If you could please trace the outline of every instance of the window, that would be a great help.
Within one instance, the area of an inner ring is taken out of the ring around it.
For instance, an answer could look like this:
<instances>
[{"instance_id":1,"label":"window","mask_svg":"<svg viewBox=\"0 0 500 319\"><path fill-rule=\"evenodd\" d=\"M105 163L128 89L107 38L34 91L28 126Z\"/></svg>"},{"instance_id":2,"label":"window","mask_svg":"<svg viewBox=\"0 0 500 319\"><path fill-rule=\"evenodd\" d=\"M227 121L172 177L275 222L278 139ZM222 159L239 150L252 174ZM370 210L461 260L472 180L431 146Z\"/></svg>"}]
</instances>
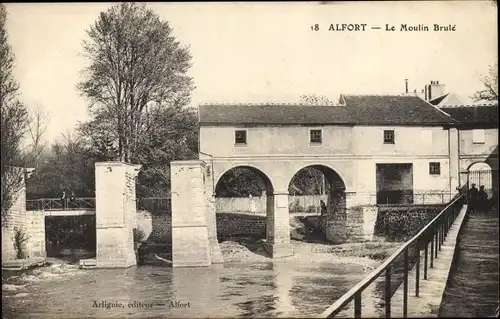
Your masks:
<instances>
[{"instance_id":1,"label":"window","mask_svg":"<svg viewBox=\"0 0 500 319\"><path fill-rule=\"evenodd\" d=\"M394 134L394 130L384 130L384 144L394 144L394 139L395 141Z\"/></svg>"},{"instance_id":2,"label":"window","mask_svg":"<svg viewBox=\"0 0 500 319\"><path fill-rule=\"evenodd\" d=\"M242 145L246 145L247 143L247 134L246 130L236 130L235 133L235 144Z\"/></svg>"},{"instance_id":3,"label":"window","mask_svg":"<svg viewBox=\"0 0 500 319\"><path fill-rule=\"evenodd\" d=\"M429 165L429 174L432 175L440 175L440 163L438 162L430 162Z\"/></svg>"},{"instance_id":4,"label":"window","mask_svg":"<svg viewBox=\"0 0 500 319\"><path fill-rule=\"evenodd\" d=\"M472 133L473 133L473 143L485 143L485 130L483 129L474 129Z\"/></svg>"},{"instance_id":5,"label":"window","mask_svg":"<svg viewBox=\"0 0 500 319\"><path fill-rule=\"evenodd\" d=\"M320 130L310 130L310 143L315 144L321 144L322 142L322 131Z\"/></svg>"}]
</instances>

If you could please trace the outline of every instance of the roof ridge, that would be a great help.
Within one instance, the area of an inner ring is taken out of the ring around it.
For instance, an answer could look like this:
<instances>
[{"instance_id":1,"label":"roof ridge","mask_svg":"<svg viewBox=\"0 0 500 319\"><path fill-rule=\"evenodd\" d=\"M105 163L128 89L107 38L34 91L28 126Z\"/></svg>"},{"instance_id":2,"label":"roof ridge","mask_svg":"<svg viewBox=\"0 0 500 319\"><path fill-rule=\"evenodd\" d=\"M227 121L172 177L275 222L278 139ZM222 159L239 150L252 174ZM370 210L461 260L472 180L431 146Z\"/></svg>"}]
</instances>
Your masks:
<instances>
[{"instance_id":1,"label":"roof ridge","mask_svg":"<svg viewBox=\"0 0 500 319\"><path fill-rule=\"evenodd\" d=\"M441 108L452 108L469 107L479 107L498 106L498 104L492 103L490 104L458 104L442 105L438 107Z\"/></svg>"},{"instance_id":2,"label":"roof ridge","mask_svg":"<svg viewBox=\"0 0 500 319\"><path fill-rule=\"evenodd\" d=\"M291 102L244 102L240 103L224 102L217 103L219 102L214 102L210 103L200 103L199 106L336 106L341 104L336 103L328 104L318 104Z\"/></svg>"},{"instance_id":3,"label":"roof ridge","mask_svg":"<svg viewBox=\"0 0 500 319\"><path fill-rule=\"evenodd\" d=\"M420 97L417 98L419 98L430 106L436 110L437 110L443 114L444 115L449 117L450 119L451 120L455 122L455 123L459 123L459 121L455 119L449 114L439 108L439 107Z\"/></svg>"},{"instance_id":4,"label":"roof ridge","mask_svg":"<svg viewBox=\"0 0 500 319\"><path fill-rule=\"evenodd\" d=\"M363 97L370 97L374 96L387 97L406 97L404 98L412 97L410 98L418 97L417 95L413 95L397 94L343 94L344 96L349 97L358 97L356 96Z\"/></svg>"}]
</instances>

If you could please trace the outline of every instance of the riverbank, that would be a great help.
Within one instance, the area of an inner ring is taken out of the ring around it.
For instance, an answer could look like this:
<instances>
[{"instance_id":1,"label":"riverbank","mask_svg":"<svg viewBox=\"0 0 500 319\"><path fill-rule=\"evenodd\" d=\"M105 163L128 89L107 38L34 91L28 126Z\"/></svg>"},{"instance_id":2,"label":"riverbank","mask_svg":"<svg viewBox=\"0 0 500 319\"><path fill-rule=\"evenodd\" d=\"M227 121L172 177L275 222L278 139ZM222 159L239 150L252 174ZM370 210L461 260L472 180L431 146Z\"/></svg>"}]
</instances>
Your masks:
<instances>
[{"instance_id":1,"label":"riverbank","mask_svg":"<svg viewBox=\"0 0 500 319\"><path fill-rule=\"evenodd\" d=\"M349 243L336 245L324 243L308 242L293 240L291 241L294 251L294 255L280 259L279 260L315 263L322 263L330 261L339 264L360 264L367 270L371 269L390 256L402 243L392 242L377 241L361 243ZM219 243L223 256L225 262L249 263L268 262L273 262L273 259L269 258L264 249L264 241L245 237Z\"/></svg>"}]
</instances>

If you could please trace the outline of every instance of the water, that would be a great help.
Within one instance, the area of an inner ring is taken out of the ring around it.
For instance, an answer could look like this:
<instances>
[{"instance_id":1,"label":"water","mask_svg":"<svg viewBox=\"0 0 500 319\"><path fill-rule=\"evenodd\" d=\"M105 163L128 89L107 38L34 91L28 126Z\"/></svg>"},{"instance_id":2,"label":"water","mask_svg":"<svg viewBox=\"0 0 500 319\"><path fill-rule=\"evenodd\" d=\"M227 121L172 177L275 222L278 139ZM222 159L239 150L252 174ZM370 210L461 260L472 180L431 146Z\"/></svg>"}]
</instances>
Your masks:
<instances>
[{"instance_id":1,"label":"water","mask_svg":"<svg viewBox=\"0 0 500 319\"><path fill-rule=\"evenodd\" d=\"M317 262L277 261L256 264L228 263L221 265L214 265L208 268L170 268L147 266L117 269L79 270L76 265L58 264L28 272L18 277L11 277L2 283L2 318L36 317L40 318L111 317L245 317L314 317L319 314L366 275L361 264L338 264L330 262Z\"/></svg>"}]
</instances>

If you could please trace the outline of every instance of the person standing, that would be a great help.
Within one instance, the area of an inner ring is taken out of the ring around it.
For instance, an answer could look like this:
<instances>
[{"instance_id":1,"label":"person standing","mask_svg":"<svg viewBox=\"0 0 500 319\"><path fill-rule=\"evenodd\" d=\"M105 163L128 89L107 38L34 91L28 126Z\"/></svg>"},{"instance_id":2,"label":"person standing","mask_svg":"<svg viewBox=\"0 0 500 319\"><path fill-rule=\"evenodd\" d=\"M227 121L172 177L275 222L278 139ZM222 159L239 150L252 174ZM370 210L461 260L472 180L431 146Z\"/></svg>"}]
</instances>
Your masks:
<instances>
[{"instance_id":1,"label":"person standing","mask_svg":"<svg viewBox=\"0 0 500 319\"><path fill-rule=\"evenodd\" d=\"M478 199L478 191L474 184L473 183L470 189L469 188L469 193L468 204L471 212L474 213L476 212Z\"/></svg>"},{"instance_id":2,"label":"person standing","mask_svg":"<svg viewBox=\"0 0 500 319\"><path fill-rule=\"evenodd\" d=\"M66 209L66 204L67 198L65 189L64 191L63 189L61 197L62 205L63 209Z\"/></svg>"},{"instance_id":3,"label":"person standing","mask_svg":"<svg viewBox=\"0 0 500 319\"><path fill-rule=\"evenodd\" d=\"M481 185L479 190L478 193L478 208L480 212L485 213L487 212L488 208L488 195L485 190L484 187L484 185Z\"/></svg>"},{"instance_id":4,"label":"person standing","mask_svg":"<svg viewBox=\"0 0 500 319\"><path fill-rule=\"evenodd\" d=\"M253 215L256 211L256 207L255 202L253 199L253 198L251 194L249 194L249 201L250 207L250 211Z\"/></svg>"},{"instance_id":5,"label":"person standing","mask_svg":"<svg viewBox=\"0 0 500 319\"><path fill-rule=\"evenodd\" d=\"M326 215L327 211L327 207L324 201L322 200L320 200L321 215L323 216Z\"/></svg>"}]
</instances>

